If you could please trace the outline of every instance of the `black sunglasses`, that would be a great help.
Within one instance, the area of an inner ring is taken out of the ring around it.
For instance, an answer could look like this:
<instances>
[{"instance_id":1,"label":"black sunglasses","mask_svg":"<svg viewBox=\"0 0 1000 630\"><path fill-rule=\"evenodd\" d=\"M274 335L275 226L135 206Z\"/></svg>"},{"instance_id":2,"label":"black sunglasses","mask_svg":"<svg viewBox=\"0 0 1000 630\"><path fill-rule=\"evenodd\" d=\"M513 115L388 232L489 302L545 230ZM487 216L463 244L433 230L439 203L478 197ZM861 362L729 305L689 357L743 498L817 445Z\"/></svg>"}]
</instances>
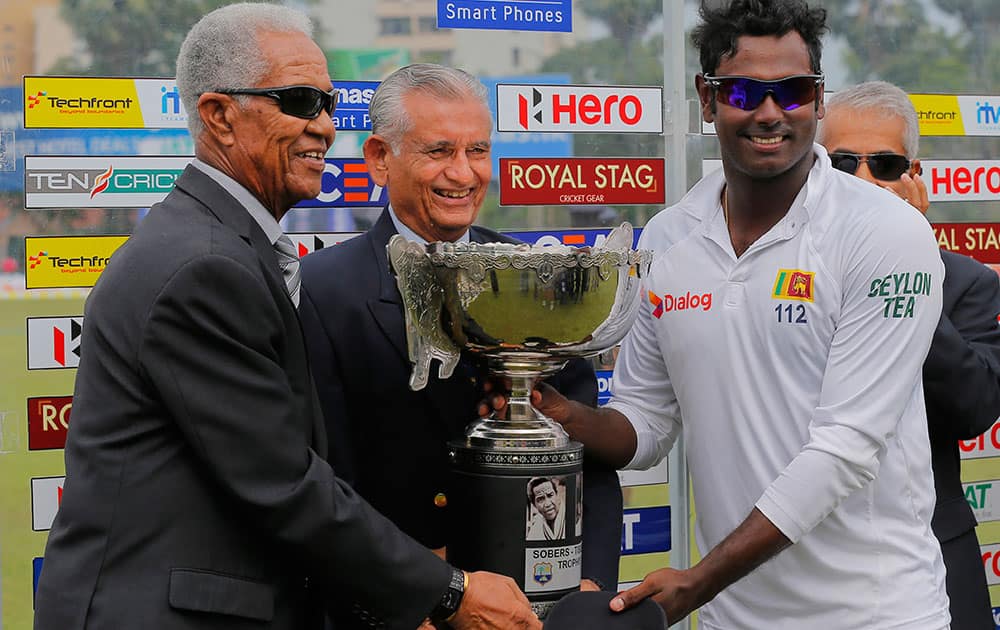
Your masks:
<instances>
[{"instance_id":1,"label":"black sunglasses","mask_svg":"<svg viewBox=\"0 0 1000 630\"><path fill-rule=\"evenodd\" d=\"M847 152L834 152L829 154L833 167L850 174L855 174L861 163L864 162L868 164L868 169L874 178L884 181L893 181L898 179L911 167L911 161L902 155L893 153L859 154Z\"/></svg>"},{"instance_id":2,"label":"black sunglasses","mask_svg":"<svg viewBox=\"0 0 1000 630\"><path fill-rule=\"evenodd\" d=\"M267 88L223 89L217 90L218 93L233 95L248 95L265 96L276 100L282 112L289 115L306 119L315 119L324 110L332 117L338 101L339 92L335 89L325 92L313 86L301 85Z\"/></svg>"},{"instance_id":3,"label":"black sunglasses","mask_svg":"<svg viewBox=\"0 0 1000 630\"><path fill-rule=\"evenodd\" d=\"M796 75L769 81L755 79L743 76L715 76L705 75L704 80L713 90L717 101L746 111L751 111L759 107L769 93L782 110L787 111L793 110L816 100L818 92L825 78L820 74L810 74L808 75Z\"/></svg>"}]
</instances>

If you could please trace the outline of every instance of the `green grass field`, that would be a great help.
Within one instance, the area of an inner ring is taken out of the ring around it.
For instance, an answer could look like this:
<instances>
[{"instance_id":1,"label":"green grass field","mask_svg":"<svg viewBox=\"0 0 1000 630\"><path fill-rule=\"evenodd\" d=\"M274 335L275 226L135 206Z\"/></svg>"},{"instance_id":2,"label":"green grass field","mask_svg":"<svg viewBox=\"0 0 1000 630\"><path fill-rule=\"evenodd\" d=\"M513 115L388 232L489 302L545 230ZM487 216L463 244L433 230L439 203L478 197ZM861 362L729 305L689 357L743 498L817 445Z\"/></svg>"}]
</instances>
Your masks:
<instances>
[{"instance_id":1,"label":"green grass field","mask_svg":"<svg viewBox=\"0 0 1000 630\"><path fill-rule=\"evenodd\" d=\"M33 615L32 588L33 582L32 559L43 555L47 532L34 532L32 528L30 481L32 477L62 476L64 472L63 450L28 452L27 398L39 396L64 396L72 394L76 369L27 371L26 351L26 317L55 317L81 315L83 308L83 298L78 296L39 298L49 293L39 292L28 298L12 298L0 294L0 363L3 367L0 389L0 415L2 419L0 453L0 628L7 630L21 630L31 628Z\"/></svg>"}]
</instances>

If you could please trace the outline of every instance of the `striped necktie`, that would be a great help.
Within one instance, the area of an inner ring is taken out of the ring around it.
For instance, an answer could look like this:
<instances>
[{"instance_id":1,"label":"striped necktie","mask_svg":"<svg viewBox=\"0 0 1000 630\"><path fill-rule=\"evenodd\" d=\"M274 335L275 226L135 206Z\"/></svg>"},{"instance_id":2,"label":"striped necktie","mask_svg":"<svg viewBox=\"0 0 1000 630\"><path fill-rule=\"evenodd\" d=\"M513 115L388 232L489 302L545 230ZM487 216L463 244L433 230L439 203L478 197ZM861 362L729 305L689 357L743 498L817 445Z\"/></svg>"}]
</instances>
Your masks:
<instances>
[{"instance_id":1,"label":"striped necktie","mask_svg":"<svg viewBox=\"0 0 1000 630\"><path fill-rule=\"evenodd\" d=\"M287 235L282 234L274 244L276 250L278 261L286 286L288 293L297 308L299 304L299 296L301 283L299 259L295 247Z\"/></svg>"}]
</instances>

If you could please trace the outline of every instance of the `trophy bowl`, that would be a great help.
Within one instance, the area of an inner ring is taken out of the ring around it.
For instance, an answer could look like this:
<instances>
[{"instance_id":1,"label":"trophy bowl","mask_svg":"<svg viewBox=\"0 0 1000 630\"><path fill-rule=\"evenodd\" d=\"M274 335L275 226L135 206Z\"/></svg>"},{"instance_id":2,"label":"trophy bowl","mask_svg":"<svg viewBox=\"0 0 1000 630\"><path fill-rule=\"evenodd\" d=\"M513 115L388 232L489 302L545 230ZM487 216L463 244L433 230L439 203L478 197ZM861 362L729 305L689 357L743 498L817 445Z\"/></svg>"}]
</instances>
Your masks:
<instances>
[{"instance_id":1,"label":"trophy bowl","mask_svg":"<svg viewBox=\"0 0 1000 630\"><path fill-rule=\"evenodd\" d=\"M409 386L416 390L426 385L432 358L440 361L439 378L449 378L457 364L462 350L484 361L491 375L511 379L511 393L504 418L494 415L468 426L468 443L499 448L552 447L569 443L564 431L530 406L530 392L536 380L561 370L570 358L595 355L616 345L625 335L637 314L639 283L651 264L651 252L632 250L633 228L626 222L610 232L604 242L594 247L500 243L431 243L425 246L394 236L388 244L388 253L404 303L409 355L414 365Z\"/></svg>"},{"instance_id":2,"label":"trophy bowl","mask_svg":"<svg viewBox=\"0 0 1000 630\"><path fill-rule=\"evenodd\" d=\"M616 345L628 331L639 308L640 279L649 271L651 252L632 250L633 229L625 222L596 247L502 243L431 243L425 246L394 235L386 247L403 301L409 356L413 366L410 385L415 391L426 386L432 360L439 360L439 378L450 378L463 351L485 364L492 377L510 379L511 391L504 413L470 421L463 439L448 442L451 471L447 496L449 514L447 560L467 570L486 570L510 576L525 593L540 618L564 595L580 587L583 552L583 446L569 439L562 426L541 414L529 402L536 380L561 370L571 358L595 355Z\"/></svg>"}]
</instances>

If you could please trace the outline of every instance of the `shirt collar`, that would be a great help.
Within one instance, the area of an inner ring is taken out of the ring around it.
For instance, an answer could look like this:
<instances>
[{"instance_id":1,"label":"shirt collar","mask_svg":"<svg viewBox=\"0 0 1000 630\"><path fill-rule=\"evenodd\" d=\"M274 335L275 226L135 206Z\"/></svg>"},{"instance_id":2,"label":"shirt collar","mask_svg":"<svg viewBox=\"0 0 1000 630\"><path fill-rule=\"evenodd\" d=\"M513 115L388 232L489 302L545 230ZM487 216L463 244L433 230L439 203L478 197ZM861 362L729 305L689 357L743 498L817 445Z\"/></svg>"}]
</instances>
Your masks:
<instances>
[{"instance_id":1,"label":"shirt collar","mask_svg":"<svg viewBox=\"0 0 1000 630\"><path fill-rule=\"evenodd\" d=\"M402 236L407 240L416 242L425 245L429 242L417 234L400 220L390 204L388 207L390 217L398 234ZM470 240L470 233L468 229L458 238L454 242L467 244Z\"/></svg>"},{"instance_id":2,"label":"shirt collar","mask_svg":"<svg viewBox=\"0 0 1000 630\"><path fill-rule=\"evenodd\" d=\"M190 163L210 177L232 196L242 205L261 228L273 246L284 232L274 217L260 202L254 195L238 182L220 170L196 158Z\"/></svg>"}]
</instances>

